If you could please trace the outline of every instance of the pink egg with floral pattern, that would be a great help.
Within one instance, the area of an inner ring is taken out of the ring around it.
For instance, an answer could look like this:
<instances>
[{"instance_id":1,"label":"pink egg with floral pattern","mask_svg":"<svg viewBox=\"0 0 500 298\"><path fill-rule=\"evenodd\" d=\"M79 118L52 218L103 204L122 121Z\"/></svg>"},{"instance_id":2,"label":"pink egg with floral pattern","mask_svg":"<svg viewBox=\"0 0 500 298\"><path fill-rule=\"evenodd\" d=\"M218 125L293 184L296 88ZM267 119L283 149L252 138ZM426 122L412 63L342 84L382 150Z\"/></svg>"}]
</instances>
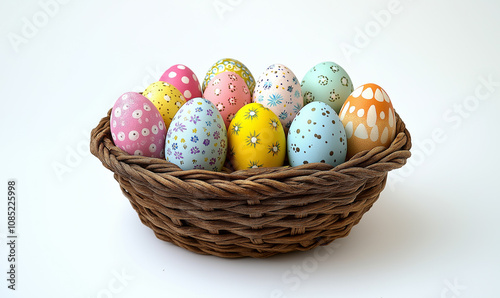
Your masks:
<instances>
[{"instance_id":1,"label":"pink egg with floral pattern","mask_svg":"<svg viewBox=\"0 0 500 298\"><path fill-rule=\"evenodd\" d=\"M251 94L245 81L237 74L233 72L223 72L214 76L214 77L207 85L203 95L204 98L212 102L217 108L223 118L226 128L229 127L230 122L241 107L251 102Z\"/></svg>"},{"instance_id":2,"label":"pink egg with floral pattern","mask_svg":"<svg viewBox=\"0 0 500 298\"><path fill-rule=\"evenodd\" d=\"M159 158L164 158L164 150L166 134L167 130L164 121L156 107L147 98L140 94L135 92L127 92L118 98L113 107L110 119L110 130L114 144L121 149L131 155L135 155Z\"/></svg>"},{"instance_id":3,"label":"pink egg with floral pattern","mask_svg":"<svg viewBox=\"0 0 500 298\"><path fill-rule=\"evenodd\" d=\"M176 64L167 69L161 77L159 81L167 82L175 87L180 91L187 101L193 98L201 97L202 93L201 89L200 84L197 77L192 70L188 67L184 65L180 64Z\"/></svg>"}]
</instances>

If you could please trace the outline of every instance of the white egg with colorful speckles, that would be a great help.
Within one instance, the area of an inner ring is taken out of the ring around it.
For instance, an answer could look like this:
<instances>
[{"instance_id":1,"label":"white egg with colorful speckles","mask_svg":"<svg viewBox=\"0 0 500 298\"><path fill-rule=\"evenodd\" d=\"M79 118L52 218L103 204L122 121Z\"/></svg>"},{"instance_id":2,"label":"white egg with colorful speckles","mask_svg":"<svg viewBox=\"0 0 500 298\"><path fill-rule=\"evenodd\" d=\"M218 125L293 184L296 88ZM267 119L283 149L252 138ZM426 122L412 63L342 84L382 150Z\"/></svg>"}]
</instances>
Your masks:
<instances>
[{"instance_id":1,"label":"white egg with colorful speckles","mask_svg":"<svg viewBox=\"0 0 500 298\"><path fill-rule=\"evenodd\" d=\"M301 87L294 73L286 66L279 64L273 64L266 69L257 81L253 94L252 99L253 102L259 103L268 108L276 114L281 121L286 134L291 124L293 119L303 106L303 101Z\"/></svg>"}]
</instances>

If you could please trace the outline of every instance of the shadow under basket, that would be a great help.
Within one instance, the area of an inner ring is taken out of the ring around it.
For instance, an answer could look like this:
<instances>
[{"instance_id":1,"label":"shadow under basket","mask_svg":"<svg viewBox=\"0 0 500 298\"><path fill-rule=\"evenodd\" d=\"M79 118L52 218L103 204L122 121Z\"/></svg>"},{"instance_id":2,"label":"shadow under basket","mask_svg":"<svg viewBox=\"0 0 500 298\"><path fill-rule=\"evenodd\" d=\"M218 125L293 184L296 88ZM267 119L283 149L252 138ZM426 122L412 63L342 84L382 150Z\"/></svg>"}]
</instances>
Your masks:
<instances>
[{"instance_id":1,"label":"shadow under basket","mask_svg":"<svg viewBox=\"0 0 500 298\"><path fill-rule=\"evenodd\" d=\"M199 254L208 254L226 258L251 257L260 258L295 251L306 251L348 235L351 229L371 207L384 189L389 171L402 167L410 156L411 137L404 123L396 112L396 136L389 148L377 147L369 151L359 153L348 161L335 167L322 163L315 163L292 167L267 168L233 171L226 168L221 172L201 170L182 170L174 164L161 159L129 155L114 145L110 132L110 111L91 132L90 150L106 168L112 171L124 194L137 212L142 223L151 228L158 238Z\"/></svg>"}]
</instances>

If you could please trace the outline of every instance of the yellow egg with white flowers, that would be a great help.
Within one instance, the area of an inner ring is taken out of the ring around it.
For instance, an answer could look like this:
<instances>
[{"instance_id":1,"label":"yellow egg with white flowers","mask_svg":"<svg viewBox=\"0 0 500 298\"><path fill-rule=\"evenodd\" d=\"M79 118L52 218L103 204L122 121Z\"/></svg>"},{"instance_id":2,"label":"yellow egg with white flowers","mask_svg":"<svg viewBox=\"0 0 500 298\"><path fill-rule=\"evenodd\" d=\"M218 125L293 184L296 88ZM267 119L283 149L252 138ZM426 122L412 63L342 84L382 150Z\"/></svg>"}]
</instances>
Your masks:
<instances>
[{"instance_id":1,"label":"yellow egg with white flowers","mask_svg":"<svg viewBox=\"0 0 500 298\"><path fill-rule=\"evenodd\" d=\"M278 117L269 109L258 103L251 103L242 107L236 114L232 120L228 128L229 158L231 163L235 170L265 167L278 167L283 165L285 159L286 149L286 142L284 130Z\"/></svg>"}]
</instances>

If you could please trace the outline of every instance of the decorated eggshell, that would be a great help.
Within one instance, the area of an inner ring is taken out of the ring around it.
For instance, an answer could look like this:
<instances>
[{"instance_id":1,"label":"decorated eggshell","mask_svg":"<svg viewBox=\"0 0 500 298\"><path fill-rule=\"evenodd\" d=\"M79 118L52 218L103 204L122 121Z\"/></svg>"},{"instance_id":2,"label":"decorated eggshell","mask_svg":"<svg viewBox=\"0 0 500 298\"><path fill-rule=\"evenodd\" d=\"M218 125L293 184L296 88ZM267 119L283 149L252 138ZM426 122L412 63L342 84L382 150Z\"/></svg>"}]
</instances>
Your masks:
<instances>
[{"instance_id":1,"label":"decorated eggshell","mask_svg":"<svg viewBox=\"0 0 500 298\"><path fill-rule=\"evenodd\" d=\"M206 75L202 84L202 90L204 91L209 82L213 79L214 76L220 73L227 71L233 72L237 74L244 80L248 87L251 93L253 92L255 85L255 80L249 69L245 65L239 61L235 59L229 58L221 59L212 65L212 67L207 71Z\"/></svg>"},{"instance_id":2,"label":"decorated eggshell","mask_svg":"<svg viewBox=\"0 0 500 298\"><path fill-rule=\"evenodd\" d=\"M359 152L379 146L389 147L395 136L396 126L396 122L394 109L390 99L386 92L379 86L375 84L366 84L359 87L348 97L341 110L339 115L346 131L348 146L347 158L350 158Z\"/></svg>"},{"instance_id":3,"label":"decorated eggshell","mask_svg":"<svg viewBox=\"0 0 500 298\"><path fill-rule=\"evenodd\" d=\"M296 114L299 112L303 105L303 100L301 91L301 87L296 77L292 71L285 66L280 64L274 64L269 66L259 78L252 96L252 101L259 103L273 111L278 117L283 126L286 134Z\"/></svg>"},{"instance_id":4,"label":"decorated eggshell","mask_svg":"<svg viewBox=\"0 0 500 298\"><path fill-rule=\"evenodd\" d=\"M118 98L113 107L110 119L110 130L114 144L121 149L131 155L136 155L159 158L164 158L164 152L166 129L163 119L159 112L147 98L136 92L127 92Z\"/></svg>"},{"instance_id":5,"label":"decorated eggshell","mask_svg":"<svg viewBox=\"0 0 500 298\"><path fill-rule=\"evenodd\" d=\"M200 83L197 77L191 69L186 66L181 64L177 64L172 66L164 72L159 81L167 82L177 88L181 93L184 97L186 101L190 100L190 99L202 96L201 90Z\"/></svg>"},{"instance_id":6,"label":"decorated eggshell","mask_svg":"<svg viewBox=\"0 0 500 298\"><path fill-rule=\"evenodd\" d=\"M287 144L288 158L291 166L296 166L304 164L321 162L336 166L344 162L346 157L347 149L347 142L345 130L336 112L328 105L322 102L312 102L303 107L293 121L288 134Z\"/></svg>"},{"instance_id":7,"label":"decorated eggshell","mask_svg":"<svg viewBox=\"0 0 500 298\"><path fill-rule=\"evenodd\" d=\"M214 171L220 171L224 164L227 153L227 131L222 118L215 106L208 100L201 98L194 98L186 103L176 114L167 133L165 148L166 152L166 160L177 165L183 170L198 169L202 169Z\"/></svg>"},{"instance_id":8,"label":"decorated eggshell","mask_svg":"<svg viewBox=\"0 0 500 298\"><path fill-rule=\"evenodd\" d=\"M258 103L251 103L242 107L236 114L232 121L228 132L229 150L229 156L232 166L237 170L265 167L278 167L283 165L286 151L286 142L284 130L277 116L269 109Z\"/></svg>"},{"instance_id":9,"label":"decorated eggshell","mask_svg":"<svg viewBox=\"0 0 500 298\"><path fill-rule=\"evenodd\" d=\"M149 85L143 93L144 96L150 100L159 111L164 121L167 128L169 127L173 117L180 108L186 101L184 97L177 88L170 84L162 81L158 81Z\"/></svg>"},{"instance_id":10,"label":"decorated eggshell","mask_svg":"<svg viewBox=\"0 0 500 298\"><path fill-rule=\"evenodd\" d=\"M224 72L216 75L214 77L208 84L203 95L203 97L211 101L217 108L224 120L227 129L231 121L240 108L251 102L251 95L246 84L240 76L232 72Z\"/></svg>"},{"instance_id":11,"label":"decorated eggshell","mask_svg":"<svg viewBox=\"0 0 500 298\"><path fill-rule=\"evenodd\" d=\"M309 70L304 77L301 84L302 88L302 92L304 99L304 105L313 101L319 101L324 102L331 106L338 115L342 106L347 98L353 90L352 82L346 71L339 65L333 62L324 62L318 64Z\"/></svg>"}]
</instances>

